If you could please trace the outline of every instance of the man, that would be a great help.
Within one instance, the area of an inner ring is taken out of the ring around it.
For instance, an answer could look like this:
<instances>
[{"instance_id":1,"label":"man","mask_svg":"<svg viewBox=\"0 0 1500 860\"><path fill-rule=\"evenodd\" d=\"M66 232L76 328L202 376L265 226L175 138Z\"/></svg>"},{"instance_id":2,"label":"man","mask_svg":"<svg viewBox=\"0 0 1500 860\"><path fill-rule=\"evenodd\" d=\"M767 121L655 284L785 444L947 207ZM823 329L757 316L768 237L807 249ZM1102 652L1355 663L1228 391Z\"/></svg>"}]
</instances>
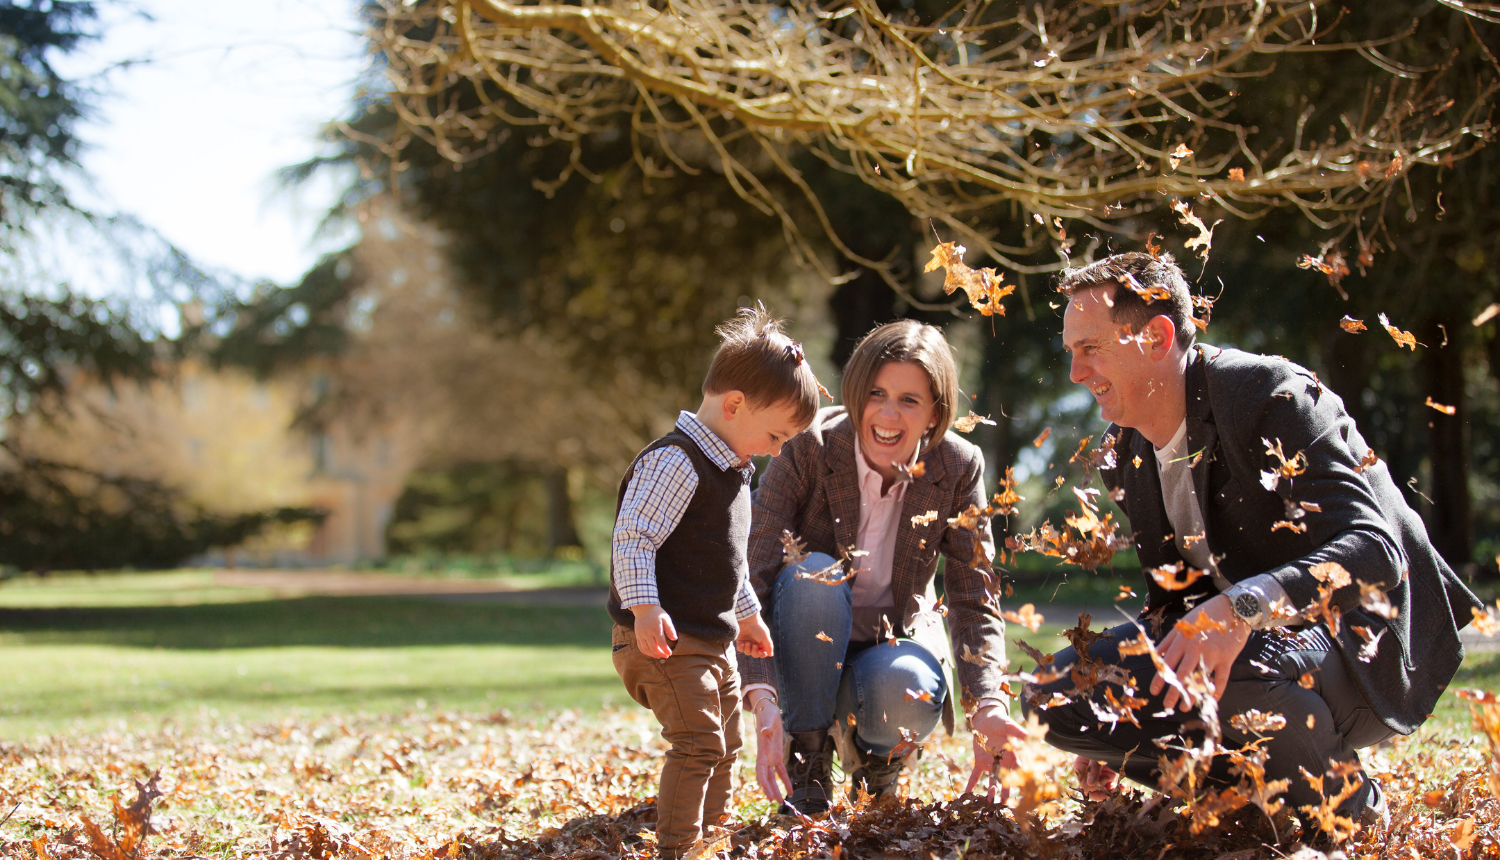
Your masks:
<instances>
[{"instance_id":1,"label":"man","mask_svg":"<svg viewBox=\"0 0 1500 860\"><path fill-rule=\"evenodd\" d=\"M1170 259L1129 252L1066 273L1063 342L1071 357L1071 379L1089 389L1111 426L1115 457L1101 475L1128 518L1147 578L1148 604L1139 622L1113 628L1088 648L1108 679L1127 672L1145 703L1132 711L1140 727L1121 717L1119 683L1082 688L1069 673L1028 690L1023 704L1047 726L1049 743L1076 754L1084 788L1095 796L1114 785L1117 774L1156 787L1164 738L1202 739L1205 703L1189 701L1194 686L1175 683L1200 667L1215 700L1224 746L1239 749L1266 734L1265 781L1285 780L1289 808L1319 807L1345 785L1352 789L1336 813L1368 827L1389 819L1378 785L1364 776L1356 750L1418 729L1464 657L1457 631L1481 604L1432 548L1421 520L1403 500L1384 463L1376 461L1339 399L1310 372L1284 359L1196 345L1191 298L1181 271ZM1174 678L1165 677L1138 645L1122 657L1117 646L1145 629ZM1231 719L1252 709L1284 716L1285 726L1272 731ZM1209 775L1220 782L1234 782L1226 756L1218 756ZM1055 667L1066 669L1079 660L1071 647L1057 655ZM1302 771L1315 778L1328 774L1321 791Z\"/></svg>"}]
</instances>

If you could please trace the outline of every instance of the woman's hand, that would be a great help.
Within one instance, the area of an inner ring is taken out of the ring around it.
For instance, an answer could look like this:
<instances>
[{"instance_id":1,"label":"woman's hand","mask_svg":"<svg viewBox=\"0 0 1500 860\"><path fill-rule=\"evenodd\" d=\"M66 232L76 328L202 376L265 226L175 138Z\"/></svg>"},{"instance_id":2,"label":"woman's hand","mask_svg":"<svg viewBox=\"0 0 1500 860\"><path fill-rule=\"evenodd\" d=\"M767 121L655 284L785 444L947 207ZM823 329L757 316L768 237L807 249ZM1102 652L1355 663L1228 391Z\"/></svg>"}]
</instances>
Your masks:
<instances>
[{"instance_id":1,"label":"woman's hand","mask_svg":"<svg viewBox=\"0 0 1500 860\"><path fill-rule=\"evenodd\" d=\"M1119 774L1101 762L1095 761L1079 755L1073 763L1073 769L1078 780L1080 790L1090 801L1106 801L1118 787Z\"/></svg>"},{"instance_id":2,"label":"woman's hand","mask_svg":"<svg viewBox=\"0 0 1500 860\"><path fill-rule=\"evenodd\" d=\"M756 779L765 797L772 802L781 804L793 787L784 762L785 744L781 714L776 697L763 689L756 689L747 693L747 703L756 720Z\"/></svg>"},{"instance_id":3,"label":"woman's hand","mask_svg":"<svg viewBox=\"0 0 1500 860\"><path fill-rule=\"evenodd\" d=\"M1026 730L1013 720L1002 706L992 704L981 707L970 720L973 731L974 766L963 793L972 792L984 774L991 774L997 776L1000 768L1014 768L1017 763L1011 747L1013 743L1026 737Z\"/></svg>"}]
</instances>

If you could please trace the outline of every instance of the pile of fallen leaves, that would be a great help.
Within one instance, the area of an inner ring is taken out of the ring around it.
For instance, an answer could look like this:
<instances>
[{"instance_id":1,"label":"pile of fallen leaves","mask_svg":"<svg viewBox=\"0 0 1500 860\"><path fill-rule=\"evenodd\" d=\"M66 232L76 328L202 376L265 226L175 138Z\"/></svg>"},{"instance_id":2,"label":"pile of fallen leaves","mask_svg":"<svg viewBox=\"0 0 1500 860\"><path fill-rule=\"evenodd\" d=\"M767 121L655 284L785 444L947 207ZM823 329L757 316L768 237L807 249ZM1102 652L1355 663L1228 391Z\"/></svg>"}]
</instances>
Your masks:
<instances>
[{"instance_id":1,"label":"pile of fallen leaves","mask_svg":"<svg viewBox=\"0 0 1500 860\"><path fill-rule=\"evenodd\" d=\"M568 712L521 724L503 714L469 718L453 715L308 720L255 725L227 722L0 744L0 857L125 859L206 857L327 858L646 858L654 856L652 797L664 747L648 714L631 708L584 716ZM759 796L749 772L750 748L742 758L733 818L700 856L775 858L935 857L1086 858L1119 856L1201 858L1284 857L1297 851L1283 827L1281 847L1271 849L1272 829L1253 805L1196 834L1168 797L1134 789L1099 803L1080 803L1071 787L1067 757L1033 739L1021 752L1025 779L1008 779L1009 795L957 796L966 770L967 738L943 738L931 743L900 797L846 804L817 820L776 815ZM1342 847L1350 857L1500 857L1500 804L1491 793L1491 757L1484 740L1469 731L1425 732L1365 755L1367 767L1385 785L1394 819L1389 835L1360 834ZM1061 802L1033 804L1043 794Z\"/></svg>"}]
</instances>

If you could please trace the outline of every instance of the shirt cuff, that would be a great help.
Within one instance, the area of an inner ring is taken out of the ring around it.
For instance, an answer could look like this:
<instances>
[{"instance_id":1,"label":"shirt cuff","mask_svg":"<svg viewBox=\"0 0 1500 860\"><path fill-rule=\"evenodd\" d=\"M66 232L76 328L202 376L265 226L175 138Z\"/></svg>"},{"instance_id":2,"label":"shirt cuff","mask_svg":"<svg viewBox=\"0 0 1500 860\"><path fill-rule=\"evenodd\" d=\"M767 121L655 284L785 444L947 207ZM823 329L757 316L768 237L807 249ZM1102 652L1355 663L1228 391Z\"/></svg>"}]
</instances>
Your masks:
<instances>
[{"instance_id":1,"label":"shirt cuff","mask_svg":"<svg viewBox=\"0 0 1500 860\"><path fill-rule=\"evenodd\" d=\"M756 683L745 686L740 693L746 709L750 707L750 692L757 690L762 690L770 693L773 701L778 703L779 708L779 698L776 690L772 685L764 683Z\"/></svg>"},{"instance_id":2,"label":"shirt cuff","mask_svg":"<svg viewBox=\"0 0 1500 860\"><path fill-rule=\"evenodd\" d=\"M1303 622L1300 608L1293 606L1283 585L1270 574L1263 573L1239 582L1222 593L1232 601L1239 593L1252 593L1259 599L1264 610L1262 616L1252 625L1252 629L1263 630ZM1273 612L1273 608L1281 610Z\"/></svg>"}]
</instances>

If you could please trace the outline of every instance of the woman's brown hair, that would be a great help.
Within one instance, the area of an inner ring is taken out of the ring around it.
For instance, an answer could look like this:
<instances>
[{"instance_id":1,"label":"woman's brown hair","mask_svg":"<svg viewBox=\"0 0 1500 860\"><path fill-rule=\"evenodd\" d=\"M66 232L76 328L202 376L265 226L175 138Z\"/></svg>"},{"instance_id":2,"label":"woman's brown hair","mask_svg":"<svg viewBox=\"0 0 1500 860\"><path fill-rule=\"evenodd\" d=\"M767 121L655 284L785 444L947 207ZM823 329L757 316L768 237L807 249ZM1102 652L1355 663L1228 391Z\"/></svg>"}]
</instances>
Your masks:
<instances>
[{"instance_id":1,"label":"woman's brown hair","mask_svg":"<svg viewBox=\"0 0 1500 860\"><path fill-rule=\"evenodd\" d=\"M861 339L844 369L841 391L843 404L857 427L861 420L875 378L885 364L895 361L910 362L922 368L929 378L935 406L935 426L924 435L923 441L927 447L947 433L955 416L955 405L959 394L958 373L950 346L939 328L909 320L901 320L878 327Z\"/></svg>"}]
</instances>

